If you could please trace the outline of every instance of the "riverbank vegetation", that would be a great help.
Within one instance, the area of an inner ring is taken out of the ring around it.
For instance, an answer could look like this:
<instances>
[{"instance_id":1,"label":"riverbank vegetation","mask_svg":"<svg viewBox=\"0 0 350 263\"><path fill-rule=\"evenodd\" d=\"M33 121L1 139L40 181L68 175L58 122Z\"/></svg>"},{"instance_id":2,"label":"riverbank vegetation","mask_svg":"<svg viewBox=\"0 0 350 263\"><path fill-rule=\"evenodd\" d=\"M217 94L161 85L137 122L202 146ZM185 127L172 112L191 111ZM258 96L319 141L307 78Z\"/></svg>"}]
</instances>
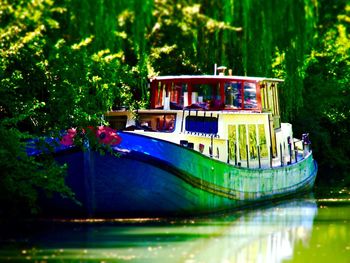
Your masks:
<instances>
[{"instance_id":1,"label":"riverbank vegetation","mask_svg":"<svg viewBox=\"0 0 350 263\"><path fill-rule=\"evenodd\" d=\"M33 1L13 0L0 0L0 192L1 212L24 210L31 212L36 211L37 195L58 192L68 197L72 195L64 184L64 167L57 166L49 159L35 160L24 154L25 140L55 133L65 128L98 125L104 112L120 107L139 108L146 107L148 95L147 78L159 74L212 74L215 62L232 69L235 75L278 77L285 79L281 92L283 119L292 123L298 132L294 135L300 137L302 132L309 132L316 158L320 165L318 183L332 183L339 186L350 184L350 139L348 135L350 125L349 82L349 45L350 5L348 1L306 0L268 1L248 0L238 1L146 0L142 1L118 0L37 0Z\"/></svg>"}]
</instances>

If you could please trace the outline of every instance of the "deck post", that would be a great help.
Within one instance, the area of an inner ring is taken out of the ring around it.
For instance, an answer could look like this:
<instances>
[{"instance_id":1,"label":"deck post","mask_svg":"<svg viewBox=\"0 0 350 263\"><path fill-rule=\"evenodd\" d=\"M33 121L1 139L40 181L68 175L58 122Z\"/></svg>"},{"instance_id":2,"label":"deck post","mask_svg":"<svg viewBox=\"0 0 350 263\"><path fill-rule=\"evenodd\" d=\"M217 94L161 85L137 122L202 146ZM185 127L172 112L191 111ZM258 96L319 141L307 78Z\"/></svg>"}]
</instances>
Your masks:
<instances>
[{"instance_id":1,"label":"deck post","mask_svg":"<svg viewBox=\"0 0 350 263\"><path fill-rule=\"evenodd\" d=\"M235 164L237 167L237 145L235 141L234 144L235 148L234 146L235 157Z\"/></svg>"},{"instance_id":2,"label":"deck post","mask_svg":"<svg viewBox=\"0 0 350 263\"><path fill-rule=\"evenodd\" d=\"M283 160L282 149L282 145L280 142L280 154L281 166L283 166Z\"/></svg>"},{"instance_id":3,"label":"deck post","mask_svg":"<svg viewBox=\"0 0 350 263\"><path fill-rule=\"evenodd\" d=\"M184 120L185 122L184 118L185 120L185 110L183 110L181 124L181 132L183 132Z\"/></svg>"},{"instance_id":4,"label":"deck post","mask_svg":"<svg viewBox=\"0 0 350 263\"><path fill-rule=\"evenodd\" d=\"M227 140L227 163L231 162L230 161L230 149L229 144L230 146L229 140Z\"/></svg>"},{"instance_id":5,"label":"deck post","mask_svg":"<svg viewBox=\"0 0 350 263\"><path fill-rule=\"evenodd\" d=\"M272 168L272 146L270 146L270 156L269 154L270 160L270 168Z\"/></svg>"},{"instance_id":6,"label":"deck post","mask_svg":"<svg viewBox=\"0 0 350 263\"><path fill-rule=\"evenodd\" d=\"M289 164L292 164L292 149L290 141L288 144L289 155L290 159L289 157L290 161L289 159Z\"/></svg>"},{"instance_id":7,"label":"deck post","mask_svg":"<svg viewBox=\"0 0 350 263\"><path fill-rule=\"evenodd\" d=\"M260 153L260 145L257 145L257 149L258 157L259 168L261 168L261 164Z\"/></svg>"},{"instance_id":8,"label":"deck post","mask_svg":"<svg viewBox=\"0 0 350 263\"><path fill-rule=\"evenodd\" d=\"M249 168L249 151L248 153L249 149L249 147L250 146L246 145L246 150L247 164L247 168Z\"/></svg>"}]
</instances>

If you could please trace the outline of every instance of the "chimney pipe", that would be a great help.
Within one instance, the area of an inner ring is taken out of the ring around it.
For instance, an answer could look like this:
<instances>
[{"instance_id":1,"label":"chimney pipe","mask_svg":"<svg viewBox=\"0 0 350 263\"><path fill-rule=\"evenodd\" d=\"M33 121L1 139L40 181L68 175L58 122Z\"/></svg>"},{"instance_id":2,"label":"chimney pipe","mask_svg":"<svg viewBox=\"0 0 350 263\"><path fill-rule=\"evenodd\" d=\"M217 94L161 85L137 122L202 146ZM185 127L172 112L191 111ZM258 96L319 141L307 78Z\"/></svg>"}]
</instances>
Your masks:
<instances>
[{"instance_id":1,"label":"chimney pipe","mask_svg":"<svg viewBox=\"0 0 350 263\"><path fill-rule=\"evenodd\" d=\"M225 66L221 66L217 68L217 70L220 76L221 74L222 76L226 74L225 73L226 67Z\"/></svg>"}]
</instances>

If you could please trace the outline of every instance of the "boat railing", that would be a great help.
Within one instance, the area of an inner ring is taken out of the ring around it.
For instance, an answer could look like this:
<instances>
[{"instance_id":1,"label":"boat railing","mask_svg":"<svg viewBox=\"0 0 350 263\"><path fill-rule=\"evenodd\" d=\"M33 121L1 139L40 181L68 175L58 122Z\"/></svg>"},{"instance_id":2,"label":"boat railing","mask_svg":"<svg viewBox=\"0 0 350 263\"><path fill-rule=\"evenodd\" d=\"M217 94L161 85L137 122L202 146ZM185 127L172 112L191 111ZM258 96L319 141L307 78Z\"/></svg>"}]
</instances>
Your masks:
<instances>
[{"instance_id":1,"label":"boat railing","mask_svg":"<svg viewBox=\"0 0 350 263\"><path fill-rule=\"evenodd\" d=\"M228 158L227 162L236 166L240 167L262 169L278 167L282 167L296 164L306 158L311 152L310 141L306 140L299 140L295 139L293 143L294 143L294 148L291 142L288 143L288 147L287 151L281 143L279 146L279 154L275 157L269 154L269 156L262 157L260 151L260 146L258 145L256 146L257 152L256 156L252 158L248 153L248 148L246 152L247 154L245 159L238 160L237 156L237 152L235 152L233 159ZM270 153L272 152L271 146L270 148ZM236 146L234 150L236 151Z\"/></svg>"}]
</instances>

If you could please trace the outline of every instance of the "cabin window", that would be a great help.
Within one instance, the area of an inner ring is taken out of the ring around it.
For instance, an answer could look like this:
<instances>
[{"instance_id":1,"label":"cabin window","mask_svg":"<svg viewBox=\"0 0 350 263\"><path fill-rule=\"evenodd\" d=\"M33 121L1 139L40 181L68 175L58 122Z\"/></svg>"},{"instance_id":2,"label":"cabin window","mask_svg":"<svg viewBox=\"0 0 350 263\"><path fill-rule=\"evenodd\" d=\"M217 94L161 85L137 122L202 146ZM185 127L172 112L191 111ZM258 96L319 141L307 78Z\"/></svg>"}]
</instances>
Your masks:
<instances>
[{"instance_id":1,"label":"cabin window","mask_svg":"<svg viewBox=\"0 0 350 263\"><path fill-rule=\"evenodd\" d=\"M244 82L244 108L247 109L252 109L257 108L256 89L256 84L254 83L248 82Z\"/></svg>"},{"instance_id":2,"label":"cabin window","mask_svg":"<svg viewBox=\"0 0 350 263\"><path fill-rule=\"evenodd\" d=\"M155 96L156 96L155 99L155 107L159 107L163 106L163 94L165 89L165 85L164 85L160 82L158 82L157 88L157 92Z\"/></svg>"},{"instance_id":3,"label":"cabin window","mask_svg":"<svg viewBox=\"0 0 350 263\"><path fill-rule=\"evenodd\" d=\"M236 109L240 110L249 109L258 109L257 92L257 86L255 82L251 80L243 80L227 81L221 80L204 84L197 82L187 82L179 80L180 81L160 81L152 84L152 107L156 108L173 109L182 109L183 107L205 109L209 110L230 109ZM269 105L277 95L275 91L271 90L271 85L266 85L266 89L264 94L261 94L264 98L263 104L274 111L273 104Z\"/></svg>"},{"instance_id":4,"label":"cabin window","mask_svg":"<svg viewBox=\"0 0 350 263\"><path fill-rule=\"evenodd\" d=\"M176 115L174 114L139 114L138 118L138 122L141 127L142 128L149 131L170 132L174 131L175 125L175 121Z\"/></svg>"},{"instance_id":5,"label":"cabin window","mask_svg":"<svg viewBox=\"0 0 350 263\"><path fill-rule=\"evenodd\" d=\"M183 106L188 107L192 107L197 108L195 107L206 109L208 108L208 103L213 93L213 89L212 86L204 84L195 84L188 89L188 88L184 90L183 97ZM190 88L191 90L191 97L190 99L188 93Z\"/></svg>"},{"instance_id":6,"label":"cabin window","mask_svg":"<svg viewBox=\"0 0 350 263\"><path fill-rule=\"evenodd\" d=\"M220 87L218 83L216 84L194 84L191 88L191 103L189 103L188 93L184 91L184 105L185 107L207 109L212 109L220 107L221 104Z\"/></svg>"},{"instance_id":7,"label":"cabin window","mask_svg":"<svg viewBox=\"0 0 350 263\"><path fill-rule=\"evenodd\" d=\"M277 83L268 83L268 82L261 85L261 94L262 110L265 111L270 111L272 112L273 120L273 128L277 129L281 127L280 118L279 113L280 115L279 108L279 103L278 96Z\"/></svg>"},{"instance_id":8,"label":"cabin window","mask_svg":"<svg viewBox=\"0 0 350 263\"><path fill-rule=\"evenodd\" d=\"M172 109L182 109L183 102L182 91L183 89L187 89L187 85L179 83L175 83L157 82L154 89L152 96L153 96L153 100L154 108L161 108L168 107Z\"/></svg>"},{"instance_id":9,"label":"cabin window","mask_svg":"<svg viewBox=\"0 0 350 263\"><path fill-rule=\"evenodd\" d=\"M225 107L229 109L254 109L258 107L257 103L256 88L256 84L252 82L243 81L241 82L229 82L225 83ZM242 98L244 98L244 101L242 101ZM243 85L243 90L242 88Z\"/></svg>"},{"instance_id":10,"label":"cabin window","mask_svg":"<svg viewBox=\"0 0 350 263\"><path fill-rule=\"evenodd\" d=\"M279 115L279 107L278 94L277 85L273 84L270 86L272 86L272 90L274 99L274 113L275 115Z\"/></svg>"},{"instance_id":11,"label":"cabin window","mask_svg":"<svg viewBox=\"0 0 350 263\"><path fill-rule=\"evenodd\" d=\"M185 127L186 131L193 132L211 134L217 134L218 132L218 118L214 117L196 116L187 116L186 119Z\"/></svg>"},{"instance_id":12,"label":"cabin window","mask_svg":"<svg viewBox=\"0 0 350 263\"><path fill-rule=\"evenodd\" d=\"M241 83L239 82L228 82L230 83L225 83L225 102L226 108L238 109L242 108L242 94Z\"/></svg>"},{"instance_id":13,"label":"cabin window","mask_svg":"<svg viewBox=\"0 0 350 263\"><path fill-rule=\"evenodd\" d=\"M268 100L269 102L268 107L269 105L269 110L273 112L274 114L274 101L273 90L272 88L273 86L270 82L268 85Z\"/></svg>"},{"instance_id":14,"label":"cabin window","mask_svg":"<svg viewBox=\"0 0 350 263\"><path fill-rule=\"evenodd\" d=\"M260 87L261 101L262 109L263 111L267 111L268 109L267 95L267 91L266 84L261 84Z\"/></svg>"},{"instance_id":15,"label":"cabin window","mask_svg":"<svg viewBox=\"0 0 350 263\"><path fill-rule=\"evenodd\" d=\"M216 92L216 91L211 85L207 84L197 84L193 86L193 90L195 94L192 98L193 98L192 103L195 103L199 102L201 103L210 101L214 96Z\"/></svg>"},{"instance_id":16,"label":"cabin window","mask_svg":"<svg viewBox=\"0 0 350 263\"><path fill-rule=\"evenodd\" d=\"M182 85L180 84L171 83L169 84L168 85L168 94L164 94L168 97L169 97L170 104L170 108L179 107L181 103L181 101Z\"/></svg>"},{"instance_id":17,"label":"cabin window","mask_svg":"<svg viewBox=\"0 0 350 263\"><path fill-rule=\"evenodd\" d=\"M272 111L274 115L276 109L275 107L276 101L275 103L274 88L275 85L272 83L266 83L261 85L261 93L262 105L262 109L266 111Z\"/></svg>"}]
</instances>

